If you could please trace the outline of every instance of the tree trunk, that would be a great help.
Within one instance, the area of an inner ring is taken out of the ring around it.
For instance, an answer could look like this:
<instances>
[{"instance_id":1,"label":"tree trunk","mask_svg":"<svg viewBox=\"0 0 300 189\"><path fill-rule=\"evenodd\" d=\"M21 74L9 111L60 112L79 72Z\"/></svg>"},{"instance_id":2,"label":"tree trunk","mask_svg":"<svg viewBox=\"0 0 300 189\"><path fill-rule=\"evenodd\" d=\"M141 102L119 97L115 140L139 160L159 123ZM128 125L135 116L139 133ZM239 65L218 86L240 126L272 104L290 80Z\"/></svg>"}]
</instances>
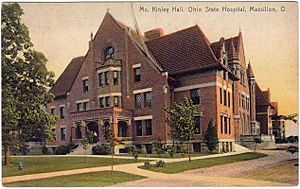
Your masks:
<instances>
[{"instance_id":1,"label":"tree trunk","mask_svg":"<svg viewBox=\"0 0 300 189\"><path fill-rule=\"evenodd\" d=\"M4 147L5 152L4 157L4 165L10 165L10 146L7 144L5 144Z\"/></svg>"},{"instance_id":2,"label":"tree trunk","mask_svg":"<svg viewBox=\"0 0 300 189\"><path fill-rule=\"evenodd\" d=\"M114 147L112 147L112 152L111 165L111 172L113 173L114 157Z\"/></svg>"},{"instance_id":3,"label":"tree trunk","mask_svg":"<svg viewBox=\"0 0 300 189\"><path fill-rule=\"evenodd\" d=\"M191 162L190 148L190 147L189 143L190 145L189 141L187 144L188 158L189 162Z\"/></svg>"}]
</instances>

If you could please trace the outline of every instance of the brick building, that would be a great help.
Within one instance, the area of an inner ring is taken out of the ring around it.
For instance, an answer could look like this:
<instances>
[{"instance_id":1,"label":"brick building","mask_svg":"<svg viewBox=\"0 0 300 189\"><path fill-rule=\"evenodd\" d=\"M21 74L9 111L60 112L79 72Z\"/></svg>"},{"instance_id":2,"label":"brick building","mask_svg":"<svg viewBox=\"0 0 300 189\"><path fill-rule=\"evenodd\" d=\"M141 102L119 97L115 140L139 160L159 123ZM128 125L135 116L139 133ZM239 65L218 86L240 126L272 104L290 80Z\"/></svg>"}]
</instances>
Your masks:
<instances>
[{"instance_id":1,"label":"brick building","mask_svg":"<svg viewBox=\"0 0 300 189\"><path fill-rule=\"evenodd\" d=\"M227 39L221 38L218 42L210 43L200 28L196 25L164 36L163 29L154 29L141 35L113 18L111 14L107 12L95 36L91 36L88 51L85 56L78 57L73 59L58 79L50 92L55 95L54 101L45 108L50 113L55 114L59 118L54 129L57 137L57 144L67 144L71 142L79 142L88 130L94 134L94 142L103 142L102 129L104 124L110 124L114 129L115 137L122 143L133 143L146 149L151 154L152 143L160 138L170 143L170 129L166 123L167 113L163 110L170 107L175 102L181 102L184 96L191 97L200 114L195 116L195 125L199 130L193 143L194 151L204 151L203 137L209 121L213 120L217 127L220 151L232 151L243 136L258 135L260 130L268 134L269 122L262 118L260 113L264 111L271 112L272 104L260 100L267 95L257 85L250 65L246 65L241 31L236 37Z\"/></svg>"}]
</instances>

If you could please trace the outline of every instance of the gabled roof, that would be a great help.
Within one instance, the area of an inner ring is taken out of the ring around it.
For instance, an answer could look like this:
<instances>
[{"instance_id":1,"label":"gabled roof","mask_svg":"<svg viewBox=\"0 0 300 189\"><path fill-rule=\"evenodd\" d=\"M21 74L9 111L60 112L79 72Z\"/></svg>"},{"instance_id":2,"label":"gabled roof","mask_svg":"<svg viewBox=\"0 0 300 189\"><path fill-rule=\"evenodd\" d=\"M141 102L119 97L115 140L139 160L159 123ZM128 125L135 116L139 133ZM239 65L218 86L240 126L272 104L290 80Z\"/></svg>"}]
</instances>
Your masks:
<instances>
[{"instance_id":1,"label":"gabled roof","mask_svg":"<svg viewBox=\"0 0 300 189\"><path fill-rule=\"evenodd\" d=\"M71 62L69 64L65 69L64 71L57 80L54 85L50 90L49 92L55 95L55 97L59 97L64 96L70 91L73 84L82 65L84 60L84 56L80 56L80 57L73 58Z\"/></svg>"},{"instance_id":2,"label":"gabled roof","mask_svg":"<svg viewBox=\"0 0 300 189\"><path fill-rule=\"evenodd\" d=\"M274 108L271 102L270 101L269 97L266 94L266 92L261 90L257 83L256 84L255 92L256 100L256 106L272 106L270 107Z\"/></svg>"},{"instance_id":3,"label":"gabled roof","mask_svg":"<svg viewBox=\"0 0 300 189\"><path fill-rule=\"evenodd\" d=\"M217 65L219 64L215 56L210 47L210 44L204 34L199 27L197 25L169 34L153 40L147 41L146 44L148 48L151 52L162 68L171 74L175 74L184 72L193 71L199 69Z\"/></svg>"},{"instance_id":4,"label":"gabled roof","mask_svg":"<svg viewBox=\"0 0 300 189\"><path fill-rule=\"evenodd\" d=\"M228 61L229 60L234 60L238 59L239 45L239 39L240 35L238 36L227 39L225 39L225 49L227 52ZM217 59L219 59L221 54L222 44L222 39L221 37L220 41L215 42L210 45Z\"/></svg>"}]
</instances>

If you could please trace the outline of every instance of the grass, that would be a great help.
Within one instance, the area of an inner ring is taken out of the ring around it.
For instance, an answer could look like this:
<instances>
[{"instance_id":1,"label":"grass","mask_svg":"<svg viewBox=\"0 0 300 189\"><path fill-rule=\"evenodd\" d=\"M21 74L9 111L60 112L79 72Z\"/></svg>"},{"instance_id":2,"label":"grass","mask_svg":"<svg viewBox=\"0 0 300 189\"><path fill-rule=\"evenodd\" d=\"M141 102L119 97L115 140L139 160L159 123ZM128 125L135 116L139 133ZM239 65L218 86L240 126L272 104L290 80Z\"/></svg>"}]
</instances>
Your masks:
<instances>
[{"instance_id":1,"label":"grass","mask_svg":"<svg viewBox=\"0 0 300 189\"><path fill-rule=\"evenodd\" d=\"M185 158L189 156L187 154L183 154L183 155L177 153L176 155L175 153L173 158L168 154L161 154L161 157L159 157L159 154L143 154L139 155L139 159L140 157L151 158L161 158L168 159L181 158ZM211 155L216 153L194 153L190 155L192 156L190 157L197 157ZM120 154L116 156L133 157L130 154Z\"/></svg>"},{"instance_id":2,"label":"grass","mask_svg":"<svg viewBox=\"0 0 300 189\"><path fill-rule=\"evenodd\" d=\"M156 167L152 166L146 170L170 174L186 171L189 170L202 168L231 163L242 161L244 161L261 158L267 156L266 154L251 152L247 152L249 153L245 153L241 154L222 157L203 159L197 160L193 160L189 163L188 161L184 161L172 163L166 163L166 167ZM143 165L138 168L146 169Z\"/></svg>"},{"instance_id":3,"label":"grass","mask_svg":"<svg viewBox=\"0 0 300 189\"><path fill-rule=\"evenodd\" d=\"M259 169L254 171L247 172L240 176L240 178L244 178L258 180L262 180L276 182L284 183L288 183L294 186L298 184L298 166L295 166L296 163L298 163L298 159L294 159L294 160L285 161L278 164L265 167Z\"/></svg>"},{"instance_id":4,"label":"grass","mask_svg":"<svg viewBox=\"0 0 300 189\"><path fill-rule=\"evenodd\" d=\"M41 156L35 157L28 157L25 156L21 157L11 157L12 164L8 166L2 166L2 176L4 177L30 174L50 172L67 170L84 168L91 167L97 167L110 165L111 161L111 158L90 157L86 157L86 163L84 163L84 157L68 157L64 156L60 157L45 157ZM114 158L114 165L121 164L138 162L142 161L136 161L132 159L120 159ZM18 170L17 165L19 161L22 161L24 165L24 169L20 171Z\"/></svg>"},{"instance_id":5,"label":"grass","mask_svg":"<svg viewBox=\"0 0 300 189\"><path fill-rule=\"evenodd\" d=\"M44 179L17 182L4 184L4 186L9 187L100 187L113 185L119 183L136 180L147 178L142 176L130 174L122 172L114 171L113 173L109 171L99 171L101 172L96 172L73 175L55 177Z\"/></svg>"}]
</instances>

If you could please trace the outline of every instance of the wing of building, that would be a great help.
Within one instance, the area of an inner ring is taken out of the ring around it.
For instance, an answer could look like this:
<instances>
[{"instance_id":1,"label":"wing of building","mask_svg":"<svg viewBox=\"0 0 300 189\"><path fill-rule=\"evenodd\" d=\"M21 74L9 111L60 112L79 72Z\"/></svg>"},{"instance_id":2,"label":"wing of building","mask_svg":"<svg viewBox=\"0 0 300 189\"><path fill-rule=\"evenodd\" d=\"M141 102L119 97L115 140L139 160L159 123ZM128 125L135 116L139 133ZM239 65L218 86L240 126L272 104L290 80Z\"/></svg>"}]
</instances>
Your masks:
<instances>
[{"instance_id":1,"label":"wing of building","mask_svg":"<svg viewBox=\"0 0 300 189\"><path fill-rule=\"evenodd\" d=\"M107 13L94 37L89 42L89 49L85 56L78 57L73 59L56 82L50 92L55 95L54 101L46 107L48 112L57 115L58 120L54 129L56 134L57 144L77 143L89 132L93 132L94 142L104 142L102 134L103 125L110 124L113 128L121 149L123 144L132 143L144 149L151 154L153 142L159 139L170 142L170 129L166 122L168 115L165 110L175 102L181 102L184 97L190 97L201 115L195 115L195 125L199 130L193 142L193 150L200 152L206 149L203 139L209 120L213 120L216 125L220 144L218 148L220 152L235 151L235 144L241 143L241 137L257 136L261 134L270 135L270 116L275 108L270 101L269 93L262 91L257 84L250 64L246 65L241 31L236 37L227 39L221 38L216 42L210 42L198 25L165 35L161 28L151 30L142 35L116 20L111 14Z\"/></svg>"}]
</instances>

